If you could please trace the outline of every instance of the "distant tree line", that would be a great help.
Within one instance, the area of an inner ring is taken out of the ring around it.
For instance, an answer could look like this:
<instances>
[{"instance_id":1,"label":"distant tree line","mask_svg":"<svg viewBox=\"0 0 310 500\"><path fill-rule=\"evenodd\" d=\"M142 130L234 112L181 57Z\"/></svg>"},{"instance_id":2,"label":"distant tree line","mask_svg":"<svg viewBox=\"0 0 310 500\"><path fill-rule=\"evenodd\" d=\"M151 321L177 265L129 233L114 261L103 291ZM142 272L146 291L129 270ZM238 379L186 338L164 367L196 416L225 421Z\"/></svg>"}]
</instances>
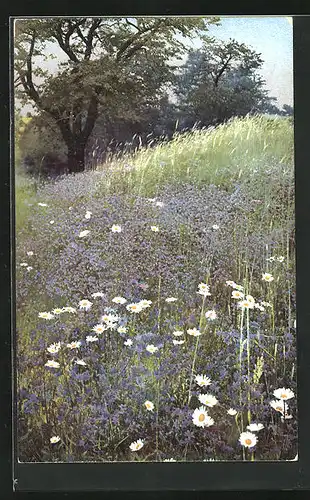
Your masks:
<instances>
[{"instance_id":1,"label":"distant tree line","mask_svg":"<svg viewBox=\"0 0 310 500\"><path fill-rule=\"evenodd\" d=\"M269 96L259 71L264 63L260 54L233 39L225 42L207 36L208 25L220 22L215 18L115 18L78 18L72 19L16 20L15 51L16 96L24 104L31 102L35 107L35 114L22 117L16 112L16 143L27 171L32 174L57 175L62 172L77 172L106 160L108 155L118 152L129 151L146 144L151 145L160 140L169 140L174 133L197 127L214 126L236 116L258 113L267 113L289 116L293 114L293 107L286 105L278 109L275 98ZM56 75L49 74L38 65L38 56L48 57L47 43L55 42L67 57ZM182 35L183 39L200 38L202 48L189 50L177 35ZM185 56L185 61L181 64L181 58Z\"/></svg>"}]
</instances>

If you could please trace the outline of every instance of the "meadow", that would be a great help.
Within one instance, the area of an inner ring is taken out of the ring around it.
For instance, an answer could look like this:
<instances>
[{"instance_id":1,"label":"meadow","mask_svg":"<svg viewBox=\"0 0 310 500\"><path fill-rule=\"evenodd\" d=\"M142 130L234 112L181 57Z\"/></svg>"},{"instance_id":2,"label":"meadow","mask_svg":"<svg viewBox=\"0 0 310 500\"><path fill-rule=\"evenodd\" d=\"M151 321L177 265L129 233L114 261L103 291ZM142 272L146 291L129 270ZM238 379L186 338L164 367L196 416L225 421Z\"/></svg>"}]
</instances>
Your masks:
<instances>
[{"instance_id":1,"label":"meadow","mask_svg":"<svg viewBox=\"0 0 310 500\"><path fill-rule=\"evenodd\" d=\"M294 158L293 125L290 119L255 116L235 119L217 127L176 134L171 141L143 148L130 155L117 155L95 169L49 181L28 179L16 167L16 320L18 435L19 461L77 462L82 461L127 461L292 460L297 456L295 253L294 224Z\"/></svg>"}]
</instances>

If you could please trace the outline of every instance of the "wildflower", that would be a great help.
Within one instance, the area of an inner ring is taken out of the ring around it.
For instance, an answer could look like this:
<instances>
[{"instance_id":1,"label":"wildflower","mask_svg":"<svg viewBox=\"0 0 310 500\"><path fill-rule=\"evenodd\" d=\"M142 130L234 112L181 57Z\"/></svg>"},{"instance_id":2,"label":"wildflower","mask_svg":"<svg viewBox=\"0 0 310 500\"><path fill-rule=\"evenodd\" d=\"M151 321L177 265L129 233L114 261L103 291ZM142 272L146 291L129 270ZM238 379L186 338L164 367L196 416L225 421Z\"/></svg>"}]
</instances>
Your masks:
<instances>
[{"instance_id":1,"label":"wildflower","mask_svg":"<svg viewBox=\"0 0 310 500\"><path fill-rule=\"evenodd\" d=\"M132 313L138 313L142 311L143 307L141 304L142 303L133 303L126 306L126 309Z\"/></svg>"},{"instance_id":2,"label":"wildflower","mask_svg":"<svg viewBox=\"0 0 310 500\"><path fill-rule=\"evenodd\" d=\"M28 251L27 254L29 256L33 256L34 254L34 252L32 251Z\"/></svg>"},{"instance_id":3,"label":"wildflower","mask_svg":"<svg viewBox=\"0 0 310 500\"><path fill-rule=\"evenodd\" d=\"M183 331L175 331L172 333L173 335L179 337L177 336L182 336L184 334Z\"/></svg>"},{"instance_id":4,"label":"wildflower","mask_svg":"<svg viewBox=\"0 0 310 500\"><path fill-rule=\"evenodd\" d=\"M266 311L265 310L265 309L261 304L257 303L256 303L254 304L254 308L260 310L262 312Z\"/></svg>"},{"instance_id":5,"label":"wildflower","mask_svg":"<svg viewBox=\"0 0 310 500\"><path fill-rule=\"evenodd\" d=\"M73 209L73 207L71 206L67 209L70 211L74 210Z\"/></svg>"},{"instance_id":6,"label":"wildflower","mask_svg":"<svg viewBox=\"0 0 310 500\"><path fill-rule=\"evenodd\" d=\"M77 359L75 362L75 364L82 366L86 366L87 365L85 361L83 360Z\"/></svg>"},{"instance_id":7,"label":"wildflower","mask_svg":"<svg viewBox=\"0 0 310 500\"><path fill-rule=\"evenodd\" d=\"M158 347L157 347L152 344L150 344L146 346L146 350L150 353L152 354L156 352L157 350L158 352Z\"/></svg>"},{"instance_id":8,"label":"wildflower","mask_svg":"<svg viewBox=\"0 0 310 500\"><path fill-rule=\"evenodd\" d=\"M144 299L142 300L137 304L141 304L140 305L143 309L146 308L150 307L152 303L152 301Z\"/></svg>"},{"instance_id":9,"label":"wildflower","mask_svg":"<svg viewBox=\"0 0 310 500\"><path fill-rule=\"evenodd\" d=\"M86 342L93 342L98 341L98 337L90 335L86 337Z\"/></svg>"},{"instance_id":10,"label":"wildflower","mask_svg":"<svg viewBox=\"0 0 310 500\"><path fill-rule=\"evenodd\" d=\"M46 319L46 320L53 319L54 317L54 315L49 312L40 312L38 315L39 318Z\"/></svg>"},{"instance_id":11,"label":"wildflower","mask_svg":"<svg viewBox=\"0 0 310 500\"><path fill-rule=\"evenodd\" d=\"M168 303L169 303L177 301L178 299L174 297L169 297L164 300Z\"/></svg>"},{"instance_id":12,"label":"wildflower","mask_svg":"<svg viewBox=\"0 0 310 500\"><path fill-rule=\"evenodd\" d=\"M246 298L246 300L253 303L254 304L255 304L255 300L253 296L251 295L247 295Z\"/></svg>"},{"instance_id":13,"label":"wildflower","mask_svg":"<svg viewBox=\"0 0 310 500\"><path fill-rule=\"evenodd\" d=\"M184 344L185 341L183 340L179 340L173 339L173 344L176 345L180 345Z\"/></svg>"},{"instance_id":14,"label":"wildflower","mask_svg":"<svg viewBox=\"0 0 310 500\"><path fill-rule=\"evenodd\" d=\"M210 378L205 375L196 375L195 380L197 384L201 387L203 387L211 385L211 381Z\"/></svg>"},{"instance_id":15,"label":"wildflower","mask_svg":"<svg viewBox=\"0 0 310 500\"><path fill-rule=\"evenodd\" d=\"M83 230L85 231L81 231L78 236L80 238L82 238L88 235L90 232L89 230Z\"/></svg>"},{"instance_id":16,"label":"wildflower","mask_svg":"<svg viewBox=\"0 0 310 500\"><path fill-rule=\"evenodd\" d=\"M24 262L20 264L20 267L27 267L28 265L28 263Z\"/></svg>"},{"instance_id":17,"label":"wildflower","mask_svg":"<svg viewBox=\"0 0 310 500\"><path fill-rule=\"evenodd\" d=\"M54 436L50 438L50 442L51 444L55 444L60 441L60 437L58 436Z\"/></svg>"},{"instance_id":18,"label":"wildflower","mask_svg":"<svg viewBox=\"0 0 310 500\"><path fill-rule=\"evenodd\" d=\"M92 328L92 331L96 332L94 333L100 334L104 332L106 328L107 327L102 324L98 324L96 325Z\"/></svg>"},{"instance_id":19,"label":"wildflower","mask_svg":"<svg viewBox=\"0 0 310 500\"><path fill-rule=\"evenodd\" d=\"M90 211L86 211L85 218L86 219L90 219L92 214L92 212Z\"/></svg>"},{"instance_id":20,"label":"wildflower","mask_svg":"<svg viewBox=\"0 0 310 500\"><path fill-rule=\"evenodd\" d=\"M234 281L230 280L226 281L226 283L227 286L235 287L236 283Z\"/></svg>"},{"instance_id":21,"label":"wildflower","mask_svg":"<svg viewBox=\"0 0 310 500\"><path fill-rule=\"evenodd\" d=\"M285 401L286 400L288 400L294 397L294 392L289 389L283 388L279 388L274 391L273 394L277 399Z\"/></svg>"},{"instance_id":22,"label":"wildflower","mask_svg":"<svg viewBox=\"0 0 310 500\"><path fill-rule=\"evenodd\" d=\"M217 317L217 315L215 311L214 310L210 310L205 313L205 317L209 320L215 320Z\"/></svg>"},{"instance_id":23,"label":"wildflower","mask_svg":"<svg viewBox=\"0 0 310 500\"><path fill-rule=\"evenodd\" d=\"M52 310L52 313L55 315L59 315L63 313L64 312L62 308L56 308Z\"/></svg>"},{"instance_id":24,"label":"wildflower","mask_svg":"<svg viewBox=\"0 0 310 500\"><path fill-rule=\"evenodd\" d=\"M176 460L172 458L168 459L164 459L163 462L176 462Z\"/></svg>"},{"instance_id":25,"label":"wildflower","mask_svg":"<svg viewBox=\"0 0 310 500\"><path fill-rule=\"evenodd\" d=\"M115 297L112 299L112 303L113 302L117 304L124 304L128 301L125 298L121 297Z\"/></svg>"},{"instance_id":26,"label":"wildflower","mask_svg":"<svg viewBox=\"0 0 310 500\"><path fill-rule=\"evenodd\" d=\"M117 315L109 314L105 314L101 317L101 321L102 321L107 324L109 323L113 323L118 321L119 317Z\"/></svg>"},{"instance_id":27,"label":"wildflower","mask_svg":"<svg viewBox=\"0 0 310 500\"><path fill-rule=\"evenodd\" d=\"M235 409L231 408L228 410L227 409L227 414L233 416L234 416L238 413L237 412Z\"/></svg>"},{"instance_id":28,"label":"wildflower","mask_svg":"<svg viewBox=\"0 0 310 500\"><path fill-rule=\"evenodd\" d=\"M48 360L45 364L46 367L55 368L59 368L60 366L61 365L57 362L53 360Z\"/></svg>"},{"instance_id":29,"label":"wildflower","mask_svg":"<svg viewBox=\"0 0 310 500\"><path fill-rule=\"evenodd\" d=\"M112 225L111 230L114 233L120 233L122 230L121 226L119 225Z\"/></svg>"},{"instance_id":30,"label":"wildflower","mask_svg":"<svg viewBox=\"0 0 310 500\"><path fill-rule=\"evenodd\" d=\"M201 335L201 333L198 329L194 328L192 329L188 329L187 332L189 335L196 337Z\"/></svg>"},{"instance_id":31,"label":"wildflower","mask_svg":"<svg viewBox=\"0 0 310 500\"><path fill-rule=\"evenodd\" d=\"M284 263L284 256L278 256L277 259L277 261L282 263L283 261Z\"/></svg>"},{"instance_id":32,"label":"wildflower","mask_svg":"<svg viewBox=\"0 0 310 500\"><path fill-rule=\"evenodd\" d=\"M267 282L271 282L275 279L274 278L270 273L263 273L262 276L262 280Z\"/></svg>"},{"instance_id":33,"label":"wildflower","mask_svg":"<svg viewBox=\"0 0 310 500\"><path fill-rule=\"evenodd\" d=\"M76 309L72 307L68 306L67 306L63 308L63 312L74 313L76 313Z\"/></svg>"},{"instance_id":34,"label":"wildflower","mask_svg":"<svg viewBox=\"0 0 310 500\"><path fill-rule=\"evenodd\" d=\"M119 326L121 327L118 327L117 332L123 334L121 333L125 333L127 332L127 328L123 326Z\"/></svg>"},{"instance_id":35,"label":"wildflower","mask_svg":"<svg viewBox=\"0 0 310 500\"><path fill-rule=\"evenodd\" d=\"M165 205L163 204L165 203L158 201L154 204L157 206L161 208Z\"/></svg>"},{"instance_id":36,"label":"wildflower","mask_svg":"<svg viewBox=\"0 0 310 500\"><path fill-rule=\"evenodd\" d=\"M150 401L145 401L144 405L148 411L153 411L154 409L154 404Z\"/></svg>"},{"instance_id":37,"label":"wildflower","mask_svg":"<svg viewBox=\"0 0 310 500\"><path fill-rule=\"evenodd\" d=\"M78 349L81 345L81 341L74 341L72 342L67 344L67 347L70 349Z\"/></svg>"},{"instance_id":38,"label":"wildflower","mask_svg":"<svg viewBox=\"0 0 310 500\"><path fill-rule=\"evenodd\" d=\"M34 269L33 268L32 266L28 266L27 269L28 272Z\"/></svg>"},{"instance_id":39,"label":"wildflower","mask_svg":"<svg viewBox=\"0 0 310 500\"><path fill-rule=\"evenodd\" d=\"M52 219L49 223L52 225L55 223L54 219L53 221Z\"/></svg>"},{"instance_id":40,"label":"wildflower","mask_svg":"<svg viewBox=\"0 0 310 500\"><path fill-rule=\"evenodd\" d=\"M91 307L92 306L92 302L88 301L90 300L84 299L80 301L79 302L79 308L82 310L88 311Z\"/></svg>"},{"instance_id":41,"label":"wildflower","mask_svg":"<svg viewBox=\"0 0 310 500\"><path fill-rule=\"evenodd\" d=\"M40 202L39 201L38 206L46 207L49 206L45 203L42 203Z\"/></svg>"},{"instance_id":42,"label":"wildflower","mask_svg":"<svg viewBox=\"0 0 310 500\"><path fill-rule=\"evenodd\" d=\"M233 290L232 293L232 298L236 299L240 299L244 298L244 293L240 291L236 290Z\"/></svg>"},{"instance_id":43,"label":"wildflower","mask_svg":"<svg viewBox=\"0 0 310 500\"><path fill-rule=\"evenodd\" d=\"M96 292L91 295L92 298L96 298L100 297L100 298L104 297L104 293L100 292Z\"/></svg>"},{"instance_id":44,"label":"wildflower","mask_svg":"<svg viewBox=\"0 0 310 500\"><path fill-rule=\"evenodd\" d=\"M198 396L199 402L207 406L211 407L215 406L218 402L218 401L213 395L209 394L201 394Z\"/></svg>"},{"instance_id":45,"label":"wildflower","mask_svg":"<svg viewBox=\"0 0 310 500\"><path fill-rule=\"evenodd\" d=\"M254 307L254 302L246 300L243 300L238 303L238 306L244 309L253 309Z\"/></svg>"},{"instance_id":46,"label":"wildflower","mask_svg":"<svg viewBox=\"0 0 310 500\"><path fill-rule=\"evenodd\" d=\"M131 339L127 339L124 343L125 346L132 346L133 345L133 341Z\"/></svg>"},{"instance_id":47,"label":"wildflower","mask_svg":"<svg viewBox=\"0 0 310 500\"><path fill-rule=\"evenodd\" d=\"M151 226L151 231L155 232L159 232L159 227L157 226Z\"/></svg>"},{"instance_id":48,"label":"wildflower","mask_svg":"<svg viewBox=\"0 0 310 500\"><path fill-rule=\"evenodd\" d=\"M140 439L136 441L132 443L131 443L129 447L130 447L131 451L137 451L141 449L144 445L144 444L143 440Z\"/></svg>"},{"instance_id":49,"label":"wildflower","mask_svg":"<svg viewBox=\"0 0 310 500\"><path fill-rule=\"evenodd\" d=\"M240 434L239 441L242 446L250 448L255 446L257 443L257 439L256 435L250 432L243 432Z\"/></svg>"},{"instance_id":50,"label":"wildflower","mask_svg":"<svg viewBox=\"0 0 310 500\"><path fill-rule=\"evenodd\" d=\"M194 424L195 425L199 427L208 427L214 424L214 420L210 417L204 407L200 407L199 410L197 407L194 411L192 415L192 420Z\"/></svg>"},{"instance_id":51,"label":"wildflower","mask_svg":"<svg viewBox=\"0 0 310 500\"><path fill-rule=\"evenodd\" d=\"M212 227L213 230L218 230L219 228L220 227L216 224L212 225Z\"/></svg>"},{"instance_id":52,"label":"wildflower","mask_svg":"<svg viewBox=\"0 0 310 500\"><path fill-rule=\"evenodd\" d=\"M48 352L52 354L56 354L60 350L61 344L60 342L52 344L47 348L47 350Z\"/></svg>"},{"instance_id":53,"label":"wildflower","mask_svg":"<svg viewBox=\"0 0 310 500\"><path fill-rule=\"evenodd\" d=\"M262 306L267 307L273 307L271 306L273 305L268 302L262 301L261 304Z\"/></svg>"},{"instance_id":54,"label":"wildflower","mask_svg":"<svg viewBox=\"0 0 310 500\"><path fill-rule=\"evenodd\" d=\"M197 293L206 297L206 296L210 296L212 294L209 292L210 286L205 283L200 283L198 286L199 291Z\"/></svg>"},{"instance_id":55,"label":"wildflower","mask_svg":"<svg viewBox=\"0 0 310 500\"><path fill-rule=\"evenodd\" d=\"M247 429L252 432L257 432L263 429L264 427L264 425L260 423L256 424L258 423L253 423L249 425L248 424Z\"/></svg>"},{"instance_id":56,"label":"wildflower","mask_svg":"<svg viewBox=\"0 0 310 500\"><path fill-rule=\"evenodd\" d=\"M266 260L270 262L274 262L275 261L275 257L273 256L270 257L266 259Z\"/></svg>"},{"instance_id":57,"label":"wildflower","mask_svg":"<svg viewBox=\"0 0 310 500\"><path fill-rule=\"evenodd\" d=\"M284 402L283 400L279 400L277 401L273 400L270 402L270 406L276 411L280 413L284 414L284 410L285 410L284 406Z\"/></svg>"}]
</instances>

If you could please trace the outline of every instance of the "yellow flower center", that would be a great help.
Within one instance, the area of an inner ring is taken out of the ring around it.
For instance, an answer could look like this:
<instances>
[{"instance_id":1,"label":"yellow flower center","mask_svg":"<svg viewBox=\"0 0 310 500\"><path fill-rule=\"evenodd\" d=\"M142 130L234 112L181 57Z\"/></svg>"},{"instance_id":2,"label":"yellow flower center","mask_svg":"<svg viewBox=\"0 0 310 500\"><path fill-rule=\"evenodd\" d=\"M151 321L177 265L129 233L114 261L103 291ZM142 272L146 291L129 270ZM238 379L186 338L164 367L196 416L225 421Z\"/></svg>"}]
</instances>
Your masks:
<instances>
[{"instance_id":1,"label":"yellow flower center","mask_svg":"<svg viewBox=\"0 0 310 500\"><path fill-rule=\"evenodd\" d=\"M203 422L205 419L205 415L204 414L200 414L199 419L198 417L199 422Z\"/></svg>"},{"instance_id":2,"label":"yellow flower center","mask_svg":"<svg viewBox=\"0 0 310 500\"><path fill-rule=\"evenodd\" d=\"M250 440L249 438L245 440L245 442L248 446L249 445L252 443L251 438Z\"/></svg>"},{"instance_id":3,"label":"yellow flower center","mask_svg":"<svg viewBox=\"0 0 310 500\"><path fill-rule=\"evenodd\" d=\"M282 393L281 396L282 399L286 399L287 397L288 396L284 393Z\"/></svg>"}]
</instances>

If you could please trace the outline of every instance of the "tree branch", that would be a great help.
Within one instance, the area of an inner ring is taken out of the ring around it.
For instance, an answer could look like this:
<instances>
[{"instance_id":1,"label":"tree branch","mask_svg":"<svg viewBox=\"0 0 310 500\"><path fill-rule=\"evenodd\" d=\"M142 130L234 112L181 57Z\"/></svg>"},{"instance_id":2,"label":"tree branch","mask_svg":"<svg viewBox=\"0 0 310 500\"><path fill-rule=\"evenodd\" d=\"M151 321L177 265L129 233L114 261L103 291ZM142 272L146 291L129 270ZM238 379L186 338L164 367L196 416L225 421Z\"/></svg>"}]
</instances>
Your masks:
<instances>
[{"instance_id":1,"label":"tree branch","mask_svg":"<svg viewBox=\"0 0 310 500\"><path fill-rule=\"evenodd\" d=\"M227 60L223 65L221 69L215 77L214 80L214 87L216 88L218 85L219 80L222 75L227 68L229 63L233 57L234 56L230 55L229 56Z\"/></svg>"},{"instance_id":2,"label":"tree branch","mask_svg":"<svg viewBox=\"0 0 310 500\"><path fill-rule=\"evenodd\" d=\"M119 50L116 56L116 61L118 62L121 58L121 57L128 48L132 45L139 40L143 39L143 35L147 34L155 33L161 24L163 24L164 20L163 19L159 19L159 20L155 22L153 26L149 26L141 30L141 29L124 43Z\"/></svg>"},{"instance_id":3,"label":"tree branch","mask_svg":"<svg viewBox=\"0 0 310 500\"><path fill-rule=\"evenodd\" d=\"M59 23L56 27L54 34L55 37L59 44L59 45L63 51L67 54L70 60L76 63L80 62L78 58L74 52L73 51L70 45L70 38L73 33L76 26L71 25L70 29L64 34L61 28L61 24Z\"/></svg>"}]
</instances>

